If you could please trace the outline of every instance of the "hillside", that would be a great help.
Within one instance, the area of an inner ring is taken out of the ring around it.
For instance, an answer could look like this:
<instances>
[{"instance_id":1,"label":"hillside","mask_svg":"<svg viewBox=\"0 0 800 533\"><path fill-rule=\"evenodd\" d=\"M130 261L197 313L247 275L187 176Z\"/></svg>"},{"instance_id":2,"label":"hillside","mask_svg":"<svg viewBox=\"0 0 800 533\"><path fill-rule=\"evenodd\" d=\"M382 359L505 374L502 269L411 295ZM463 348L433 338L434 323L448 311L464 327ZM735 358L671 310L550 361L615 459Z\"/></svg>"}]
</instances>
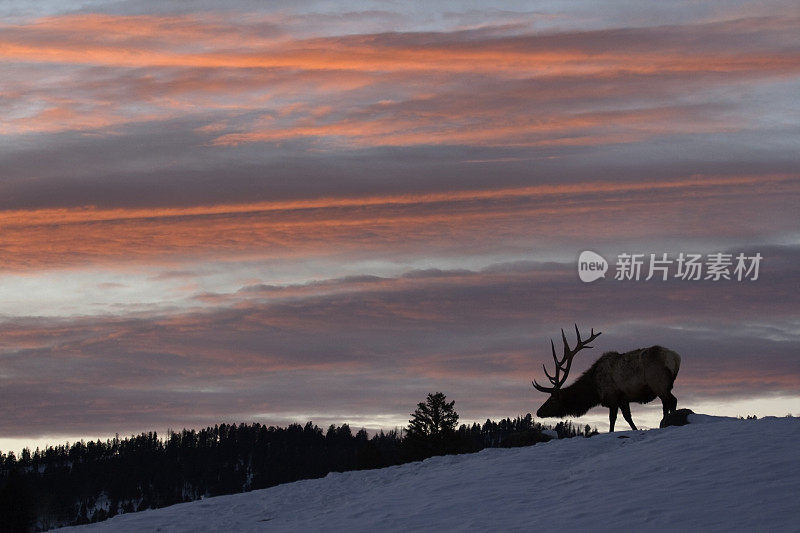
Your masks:
<instances>
[{"instance_id":1,"label":"hillside","mask_svg":"<svg viewBox=\"0 0 800 533\"><path fill-rule=\"evenodd\" d=\"M657 430L620 432L592 437L559 440L524 448L485 450L476 454L440 457L386 469L331 474L324 478L291 483L249 493L217 497L161 509L116 516L108 521L63 531L188 531L441 530L617 530L634 526L644 531L699 529L705 531L800 530L800 421L796 418L773 418L742 420L692 415L692 425Z\"/></svg>"}]
</instances>

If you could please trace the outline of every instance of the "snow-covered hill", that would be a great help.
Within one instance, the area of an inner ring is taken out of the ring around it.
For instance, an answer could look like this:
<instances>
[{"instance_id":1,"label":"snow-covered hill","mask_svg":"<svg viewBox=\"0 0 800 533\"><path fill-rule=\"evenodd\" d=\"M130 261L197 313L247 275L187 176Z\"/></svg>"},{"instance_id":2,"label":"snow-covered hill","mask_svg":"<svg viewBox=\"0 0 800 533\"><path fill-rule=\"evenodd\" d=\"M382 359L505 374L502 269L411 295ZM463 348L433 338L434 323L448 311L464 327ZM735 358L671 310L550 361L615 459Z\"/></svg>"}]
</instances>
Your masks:
<instances>
[{"instance_id":1,"label":"snow-covered hill","mask_svg":"<svg viewBox=\"0 0 800 533\"><path fill-rule=\"evenodd\" d=\"M244 494L217 497L160 509L118 516L105 522L74 529L92 531L444 531L459 530L532 531L543 530L624 531L633 527L641 531L800 531L800 418L769 418L758 420L741 420L691 415L691 425L657 430L607 433L589 439L573 438L517 449L488 449L476 454L439 457L416 463L377 470L330 474L322 479L302 481Z\"/></svg>"}]
</instances>

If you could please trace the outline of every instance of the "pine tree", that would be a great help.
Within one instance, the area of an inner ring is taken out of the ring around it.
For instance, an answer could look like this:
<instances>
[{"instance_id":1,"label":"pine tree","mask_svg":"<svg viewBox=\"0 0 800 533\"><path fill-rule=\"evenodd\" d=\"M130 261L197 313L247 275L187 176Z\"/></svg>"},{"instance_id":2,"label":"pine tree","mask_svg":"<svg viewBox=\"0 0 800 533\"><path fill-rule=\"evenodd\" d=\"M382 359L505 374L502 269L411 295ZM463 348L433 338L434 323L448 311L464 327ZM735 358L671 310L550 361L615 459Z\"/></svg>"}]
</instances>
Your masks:
<instances>
[{"instance_id":1,"label":"pine tree","mask_svg":"<svg viewBox=\"0 0 800 533\"><path fill-rule=\"evenodd\" d=\"M454 408L455 401L446 402L446 396L440 392L428 394L426 402L419 403L417 408L412 415L407 431L409 437L435 438L452 434L455 430L459 417Z\"/></svg>"},{"instance_id":2,"label":"pine tree","mask_svg":"<svg viewBox=\"0 0 800 533\"><path fill-rule=\"evenodd\" d=\"M449 453L454 453L458 451L458 436L456 429L459 416L454 409L454 401L447 402L446 397L442 392L428 394L426 401L419 403L409 422L404 443L409 456L417 459Z\"/></svg>"}]
</instances>

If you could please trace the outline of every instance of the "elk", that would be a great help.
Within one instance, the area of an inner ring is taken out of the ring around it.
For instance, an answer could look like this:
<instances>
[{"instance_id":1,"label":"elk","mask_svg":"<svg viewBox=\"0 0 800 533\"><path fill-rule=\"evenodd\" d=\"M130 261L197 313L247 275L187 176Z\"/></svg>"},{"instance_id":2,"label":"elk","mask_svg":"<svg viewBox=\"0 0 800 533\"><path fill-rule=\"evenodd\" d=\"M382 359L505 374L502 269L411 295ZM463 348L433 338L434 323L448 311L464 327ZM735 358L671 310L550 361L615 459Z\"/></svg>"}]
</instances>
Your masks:
<instances>
[{"instance_id":1,"label":"elk","mask_svg":"<svg viewBox=\"0 0 800 533\"><path fill-rule=\"evenodd\" d=\"M633 402L648 403L657 397L662 400L664 417L676 410L677 400L671 391L680 366L680 355L658 345L624 353L606 352L570 386L562 388L567 379L574 356L583 348L593 348L588 345L602 333L592 329L589 338L583 340L576 324L577 344L571 349L562 328L563 354L561 358L557 357L554 343L551 338L552 357L555 363L555 375L551 376L543 364L543 369L553 387L545 387L532 380L535 389L550 394L549 399L536 411L539 418L553 417L580 416L599 404L609 408L610 432L614 431L618 410L622 411L623 416L633 430L637 429L632 419L629 404Z\"/></svg>"}]
</instances>

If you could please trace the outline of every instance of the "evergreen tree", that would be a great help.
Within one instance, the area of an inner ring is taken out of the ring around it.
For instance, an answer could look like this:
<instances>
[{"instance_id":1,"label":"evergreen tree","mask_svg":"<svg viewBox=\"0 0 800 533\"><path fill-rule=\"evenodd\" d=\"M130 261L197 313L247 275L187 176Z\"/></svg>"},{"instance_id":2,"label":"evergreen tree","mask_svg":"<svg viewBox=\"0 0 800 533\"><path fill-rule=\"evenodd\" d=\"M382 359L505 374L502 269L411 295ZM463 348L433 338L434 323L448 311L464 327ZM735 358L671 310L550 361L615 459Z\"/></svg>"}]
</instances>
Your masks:
<instances>
[{"instance_id":1,"label":"evergreen tree","mask_svg":"<svg viewBox=\"0 0 800 533\"><path fill-rule=\"evenodd\" d=\"M440 392L428 394L426 401L419 403L417 408L414 412L407 428L406 443L412 456L422 457L432 455L438 455L456 451L457 446L456 427L459 417L454 408L454 401L447 402L444 394Z\"/></svg>"},{"instance_id":2,"label":"evergreen tree","mask_svg":"<svg viewBox=\"0 0 800 533\"><path fill-rule=\"evenodd\" d=\"M346 424L330 427L327 432L310 422L282 428L257 424L220 424L212 427L169 432L165 439L152 432L101 441L80 442L24 451L19 455L0 453L0 531L28 531L35 527L43 529L103 520L120 513L166 506L207 496L259 489L297 480L322 477L330 472L389 466L442 454L475 452L490 446L521 446L549 440L541 434L542 424L533 422L531 415L457 428L458 415L442 393L431 394L416 410L405 438L399 431L381 432L371 438L364 429L355 432ZM558 428L562 436L584 435L588 429L561 423Z\"/></svg>"},{"instance_id":3,"label":"evergreen tree","mask_svg":"<svg viewBox=\"0 0 800 533\"><path fill-rule=\"evenodd\" d=\"M446 402L446 396L440 392L428 394L426 402L419 403L417 408L412 415L407 431L409 437L434 438L451 434L455 431L459 416L454 409L454 401Z\"/></svg>"}]
</instances>

